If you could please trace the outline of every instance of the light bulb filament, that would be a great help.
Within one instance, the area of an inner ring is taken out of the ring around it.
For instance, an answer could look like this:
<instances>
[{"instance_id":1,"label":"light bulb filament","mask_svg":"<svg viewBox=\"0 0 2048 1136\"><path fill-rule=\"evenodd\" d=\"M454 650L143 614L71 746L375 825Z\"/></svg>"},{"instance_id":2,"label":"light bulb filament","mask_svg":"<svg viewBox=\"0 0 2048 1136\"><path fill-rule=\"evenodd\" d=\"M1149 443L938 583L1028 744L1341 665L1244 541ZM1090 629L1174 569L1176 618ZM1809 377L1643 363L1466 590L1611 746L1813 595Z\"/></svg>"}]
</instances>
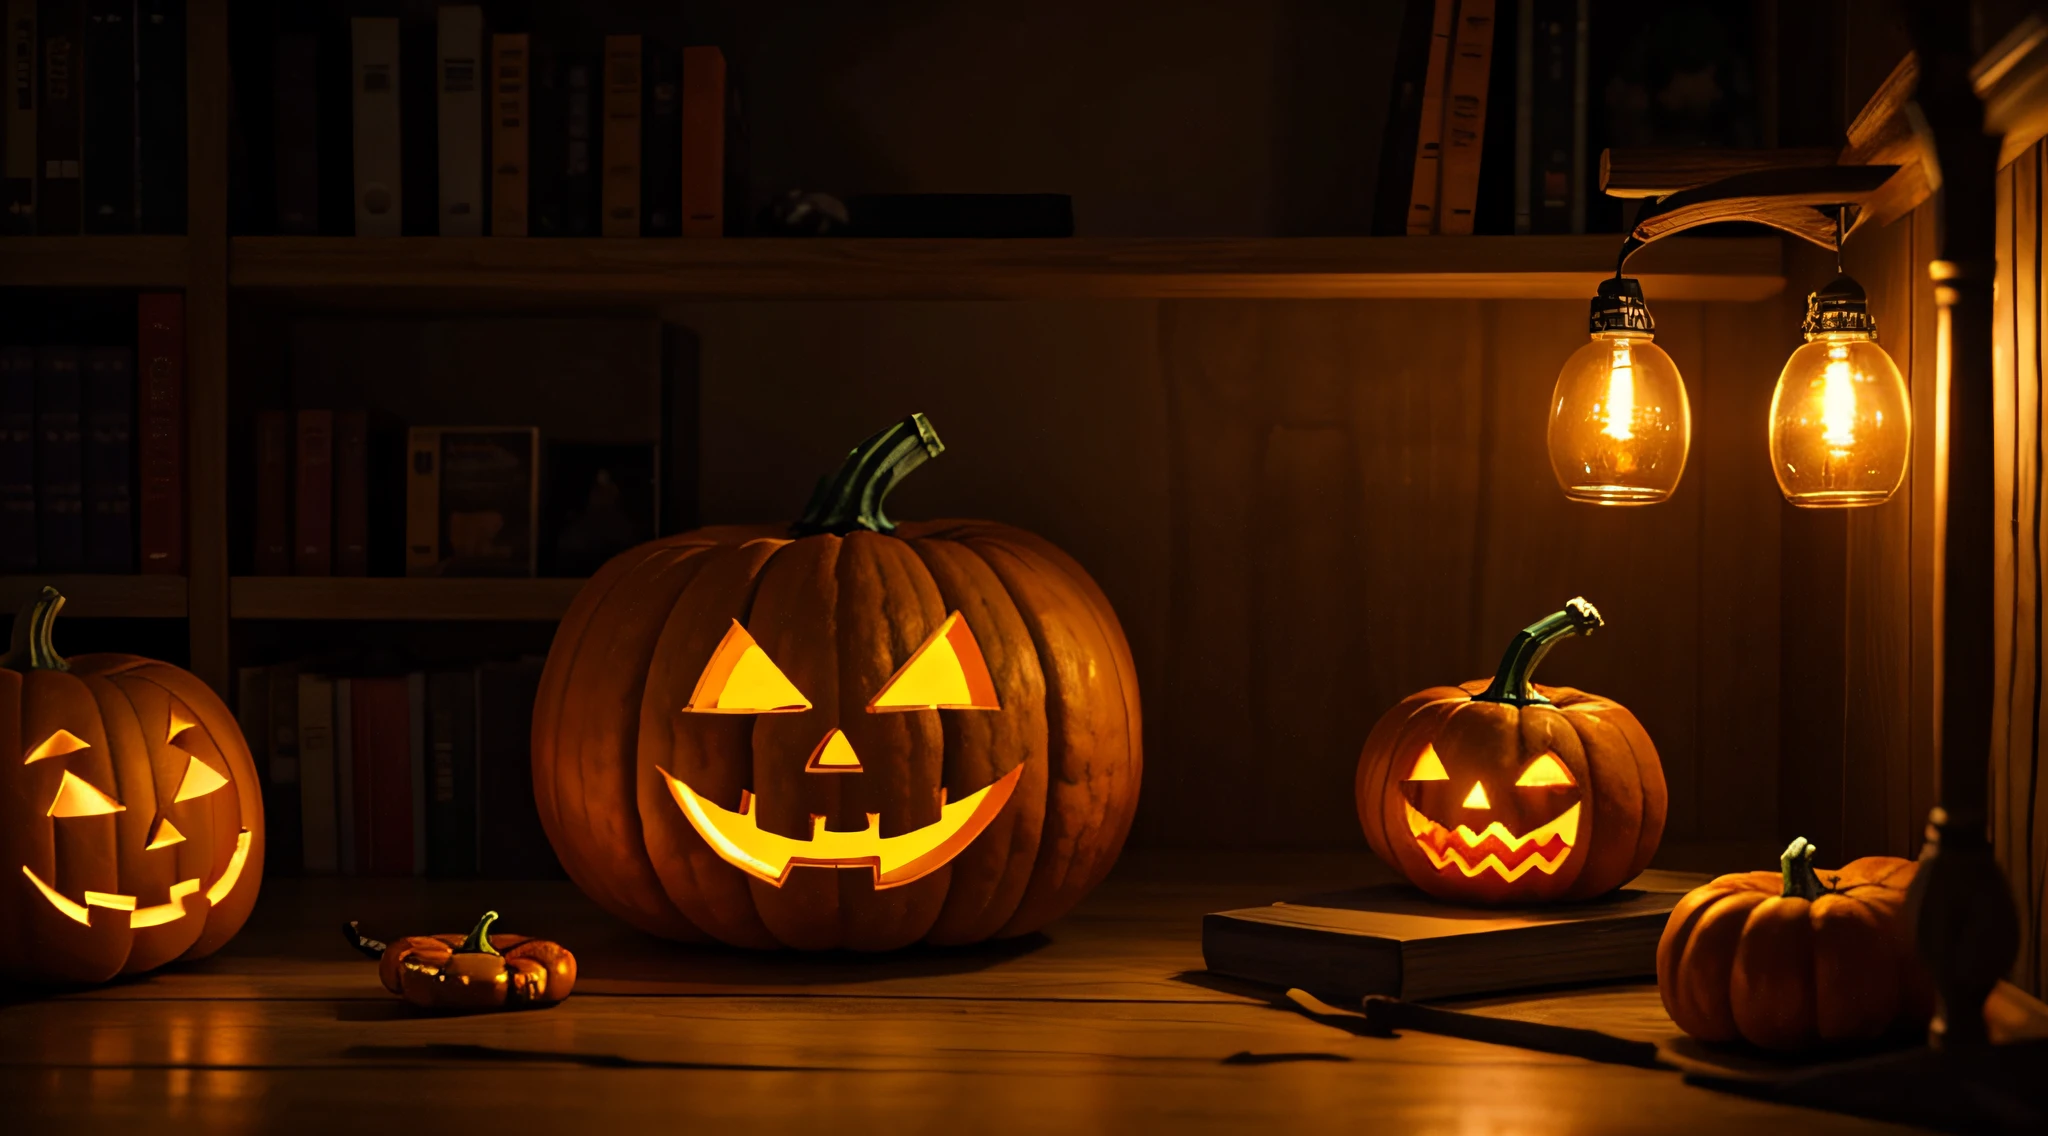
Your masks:
<instances>
[{"instance_id":1,"label":"light bulb filament","mask_svg":"<svg viewBox=\"0 0 2048 1136\"><path fill-rule=\"evenodd\" d=\"M1627 343L1623 342L1615 345L1612 353L1606 394L1605 419L1602 433L1618 441L1629 441L1635 436L1632 427L1635 409L1632 353Z\"/></svg>"},{"instance_id":2,"label":"light bulb filament","mask_svg":"<svg viewBox=\"0 0 2048 1136\"><path fill-rule=\"evenodd\" d=\"M1854 421L1856 414L1856 397L1853 385L1853 376L1845 348L1837 346L1830 350L1829 359L1824 369L1822 400L1823 441L1831 448L1847 449L1855 445Z\"/></svg>"}]
</instances>

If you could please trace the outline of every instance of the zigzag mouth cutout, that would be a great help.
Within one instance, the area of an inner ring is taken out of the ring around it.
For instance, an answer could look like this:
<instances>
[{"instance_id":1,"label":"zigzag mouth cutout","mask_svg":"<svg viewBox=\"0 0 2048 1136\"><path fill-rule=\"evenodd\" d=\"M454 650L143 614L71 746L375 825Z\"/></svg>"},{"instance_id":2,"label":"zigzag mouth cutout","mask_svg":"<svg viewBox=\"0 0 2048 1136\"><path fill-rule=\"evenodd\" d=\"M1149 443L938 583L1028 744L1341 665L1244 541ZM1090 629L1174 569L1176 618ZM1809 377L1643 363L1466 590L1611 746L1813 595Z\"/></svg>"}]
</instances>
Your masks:
<instances>
[{"instance_id":1,"label":"zigzag mouth cutout","mask_svg":"<svg viewBox=\"0 0 2048 1136\"><path fill-rule=\"evenodd\" d=\"M1437 870L1454 866L1468 879L1489 870L1505 882L1514 882L1532 870L1554 875L1569 856L1578 835L1580 805L1575 803L1559 817L1523 835L1512 834L1497 820L1477 834L1463 823L1452 831L1422 814L1411 804L1403 802L1411 834Z\"/></svg>"}]
</instances>

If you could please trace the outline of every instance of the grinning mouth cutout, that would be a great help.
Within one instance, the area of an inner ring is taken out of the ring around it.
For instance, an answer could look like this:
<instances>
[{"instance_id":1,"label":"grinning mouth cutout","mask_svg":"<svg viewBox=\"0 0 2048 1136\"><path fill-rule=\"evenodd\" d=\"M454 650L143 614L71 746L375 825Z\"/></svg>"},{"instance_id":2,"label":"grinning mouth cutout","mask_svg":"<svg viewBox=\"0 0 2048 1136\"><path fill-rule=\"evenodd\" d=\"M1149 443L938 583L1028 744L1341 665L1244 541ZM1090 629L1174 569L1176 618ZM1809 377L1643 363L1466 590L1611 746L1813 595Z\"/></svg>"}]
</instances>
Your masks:
<instances>
[{"instance_id":1,"label":"grinning mouth cutout","mask_svg":"<svg viewBox=\"0 0 2048 1136\"><path fill-rule=\"evenodd\" d=\"M1556 819L1518 837L1497 820L1477 834L1463 823L1452 831L1424 815L1412 805L1404 802L1409 830L1420 847L1439 871L1454 866L1467 878L1489 870L1509 883L1534 870L1554 875L1568 857L1577 838L1581 805L1575 803Z\"/></svg>"},{"instance_id":2,"label":"grinning mouth cutout","mask_svg":"<svg viewBox=\"0 0 2048 1136\"><path fill-rule=\"evenodd\" d=\"M41 879L28 866L22 865L21 872L56 909L80 924L91 926L91 908L95 907L125 913L130 929L143 929L173 922L187 914L186 901L201 892L202 880L195 878L182 881L169 886L167 903L141 907L136 896L85 890L82 903L71 899ZM229 863L222 875L204 894L210 905L218 905L231 893L241 876L250 854L252 835L248 829L241 829Z\"/></svg>"}]
</instances>

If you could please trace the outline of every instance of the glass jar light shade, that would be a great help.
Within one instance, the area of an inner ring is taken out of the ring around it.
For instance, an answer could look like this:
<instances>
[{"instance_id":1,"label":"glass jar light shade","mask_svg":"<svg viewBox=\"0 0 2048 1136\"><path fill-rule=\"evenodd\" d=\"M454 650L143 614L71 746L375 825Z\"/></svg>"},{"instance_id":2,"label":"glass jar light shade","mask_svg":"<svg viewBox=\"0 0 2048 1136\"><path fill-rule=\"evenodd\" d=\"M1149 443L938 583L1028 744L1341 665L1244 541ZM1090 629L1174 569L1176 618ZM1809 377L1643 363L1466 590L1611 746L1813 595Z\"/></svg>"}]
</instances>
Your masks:
<instances>
[{"instance_id":1,"label":"glass jar light shade","mask_svg":"<svg viewBox=\"0 0 2048 1136\"><path fill-rule=\"evenodd\" d=\"M1769 440L1774 475L1786 499L1796 506L1821 508L1876 504L1887 500L1902 483L1911 453L1910 395L1899 369L1869 331L1824 331L1809 336L1809 341L1794 352L1781 373L1772 400Z\"/></svg>"},{"instance_id":2,"label":"glass jar light shade","mask_svg":"<svg viewBox=\"0 0 2048 1136\"><path fill-rule=\"evenodd\" d=\"M1680 481L1689 448L1691 410L1677 366L1645 330L1599 331L1563 365L1553 394L1547 445L1554 473L1567 498L1596 504L1629 505L1654 503L1670 497Z\"/></svg>"}]
</instances>

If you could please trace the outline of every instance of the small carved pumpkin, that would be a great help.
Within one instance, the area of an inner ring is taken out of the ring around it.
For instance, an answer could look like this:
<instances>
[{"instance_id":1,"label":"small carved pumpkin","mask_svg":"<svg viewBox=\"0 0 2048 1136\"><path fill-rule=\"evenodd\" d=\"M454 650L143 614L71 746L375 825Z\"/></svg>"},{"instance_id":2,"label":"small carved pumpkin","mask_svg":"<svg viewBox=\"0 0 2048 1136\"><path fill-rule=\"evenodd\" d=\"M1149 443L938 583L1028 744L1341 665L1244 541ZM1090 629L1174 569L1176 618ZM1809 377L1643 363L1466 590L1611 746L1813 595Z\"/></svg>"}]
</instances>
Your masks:
<instances>
[{"instance_id":1,"label":"small carved pumpkin","mask_svg":"<svg viewBox=\"0 0 2048 1136\"><path fill-rule=\"evenodd\" d=\"M1610 700L1569 688L1538 686L1531 681L1536 665L1559 639L1603 625L1597 610L1580 597L1520 632L1509 645L1494 679L1424 690L1404 700L1379 720L1362 751L1354 788L1361 822L1374 852L1422 889L1442 899L1483 905L1589 899L1617 888L1642 871L1658 846L1667 811L1666 787L1657 754L1647 734L1629 711Z\"/></svg>"},{"instance_id":2,"label":"small carved pumpkin","mask_svg":"<svg viewBox=\"0 0 2048 1136\"><path fill-rule=\"evenodd\" d=\"M1064 913L1108 873L1127 833L1137 798L1141 761L1138 695L1131 657L1116 616L1093 581L1066 555L1032 534L981 520L894 524L882 512L883 497L907 473L944 448L920 414L866 440L819 490L798 526L713 528L655 541L614 558L582 590L554 639L536 704L533 740L535 791L542 823L569 876L602 906L651 934L751 947L890 949L918 942L953 944L1030 933Z\"/></svg>"},{"instance_id":3,"label":"small carved pumpkin","mask_svg":"<svg viewBox=\"0 0 2048 1136\"><path fill-rule=\"evenodd\" d=\"M0 897L0 974L36 982L98 982L212 954L239 930L256 900L262 871L264 820L255 768L232 715L203 681L169 664L128 655L100 654L65 660L55 650L50 632L64 597L49 587L15 621L12 651L0 663L0 734L17 748L0 756L0 854L8 878Z\"/></svg>"},{"instance_id":4,"label":"small carved pumpkin","mask_svg":"<svg viewBox=\"0 0 2048 1136\"><path fill-rule=\"evenodd\" d=\"M1665 1008L1679 1028L1702 1041L1746 1041L1771 1050L1796 1051L1834 1043L1862 1041L1923 1032L1933 1014L1933 989L1916 957L1905 913L1906 893L1919 865L1896 857L1864 857L1835 872L1817 874L1811 866L1814 847L1802 838L1794 841L1781 858L1781 871L1727 874L1687 894L1672 913L1658 946L1658 985Z\"/></svg>"}]
</instances>

